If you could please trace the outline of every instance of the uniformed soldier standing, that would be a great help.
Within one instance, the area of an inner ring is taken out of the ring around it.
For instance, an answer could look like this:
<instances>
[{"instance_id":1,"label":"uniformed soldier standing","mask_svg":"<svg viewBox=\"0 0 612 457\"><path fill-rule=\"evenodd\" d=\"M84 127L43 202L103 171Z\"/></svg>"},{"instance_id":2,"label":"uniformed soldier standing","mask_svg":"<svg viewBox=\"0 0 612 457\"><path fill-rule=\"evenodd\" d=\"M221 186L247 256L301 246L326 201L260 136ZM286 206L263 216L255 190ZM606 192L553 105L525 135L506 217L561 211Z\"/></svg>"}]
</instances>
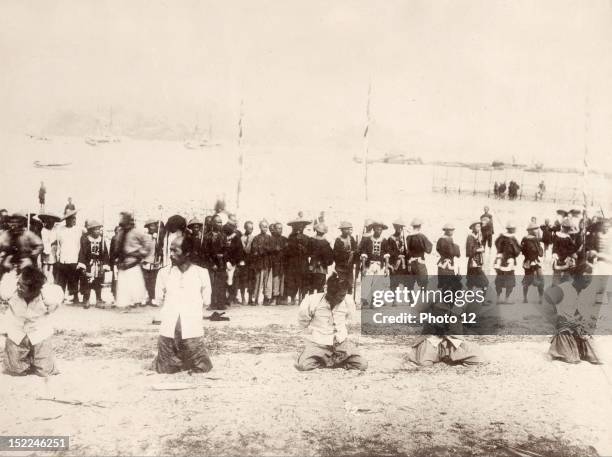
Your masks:
<instances>
[{"instance_id":1,"label":"uniformed soldier standing","mask_svg":"<svg viewBox=\"0 0 612 457\"><path fill-rule=\"evenodd\" d=\"M436 246L436 250L440 256L438 263L438 286L442 291L449 290L457 291L462 288L456 265L454 259L460 257L460 248L454 241L452 237L454 232L455 228L452 224L448 223L442 227L444 234L438 240Z\"/></svg>"},{"instance_id":2,"label":"uniformed soldier standing","mask_svg":"<svg viewBox=\"0 0 612 457\"><path fill-rule=\"evenodd\" d=\"M308 284L308 253L309 237L303 233L306 226L312 222L299 217L286 223L292 228L292 232L288 236L286 255L285 278L285 292L288 298L288 304L299 304L307 292Z\"/></svg>"},{"instance_id":3,"label":"uniformed soldier standing","mask_svg":"<svg viewBox=\"0 0 612 457\"><path fill-rule=\"evenodd\" d=\"M466 243L466 255L468 259L467 268L467 282L466 284L468 289L478 288L486 290L489 282L483 271L483 256L485 249L482 238L481 227L481 221L474 221L469 227L472 232L467 236Z\"/></svg>"},{"instance_id":4,"label":"uniformed soldier standing","mask_svg":"<svg viewBox=\"0 0 612 457\"><path fill-rule=\"evenodd\" d=\"M506 232L499 235L495 242L497 253L496 259L494 265L497 274L495 282L498 303L513 304L510 300L510 296L516 283L515 274L516 258L520 253L520 247L514 235L516 227L512 222L508 222L506 226ZM501 299L502 290L505 290L505 301Z\"/></svg>"},{"instance_id":5,"label":"uniformed soldier standing","mask_svg":"<svg viewBox=\"0 0 612 457\"><path fill-rule=\"evenodd\" d=\"M390 263L391 267L390 278L390 284L391 290L395 290L401 284L406 286L408 271L408 265L406 253L405 237L404 230L405 224L402 219L397 219L392 224L394 228L394 232L388 239L388 247L390 255Z\"/></svg>"},{"instance_id":6,"label":"uniformed soldier standing","mask_svg":"<svg viewBox=\"0 0 612 457\"><path fill-rule=\"evenodd\" d=\"M335 270L339 278L346 282L348 286L347 294L352 294L354 286L354 278L355 268L358 259L357 250L357 243L355 239L352 235L353 226L350 222L342 221L339 226L341 232L340 236L335 239L333 250L333 255L335 266Z\"/></svg>"},{"instance_id":7,"label":"uniformed soldier standing","mask_svg":"<svg viewBox=\"0 0 612 457\"><path fill-rule=\"evenodd\" d=\"M425 261L425 254L430 254L432 250L433 246L426 236L421 231L422 221L416 217L411 223L412 228L412 232L407 238L407 251L409 272L408 289L413 289L416 282L419 287L427 288L428 282L428 273Z\"/></svg>"},{"instance_id":8,"label":"uniformed soldier standing","mask_svg":"<svg viewBox=\"0 0 612 457\"><path fill-rule=\"evenodd\" d=\"M532 222L528 225L527 229L528 235L523 238L521 242L521 251L524 257L524 261L523 266L524 270L523 287L523 302L527 304L528 289L530 285L537 287L539 296L539 303L542 304L544 291L544 282L541 269L541 258L544 253L543 249L535 232L540 228L537 224Z\"/></svg>"}]
</instances>

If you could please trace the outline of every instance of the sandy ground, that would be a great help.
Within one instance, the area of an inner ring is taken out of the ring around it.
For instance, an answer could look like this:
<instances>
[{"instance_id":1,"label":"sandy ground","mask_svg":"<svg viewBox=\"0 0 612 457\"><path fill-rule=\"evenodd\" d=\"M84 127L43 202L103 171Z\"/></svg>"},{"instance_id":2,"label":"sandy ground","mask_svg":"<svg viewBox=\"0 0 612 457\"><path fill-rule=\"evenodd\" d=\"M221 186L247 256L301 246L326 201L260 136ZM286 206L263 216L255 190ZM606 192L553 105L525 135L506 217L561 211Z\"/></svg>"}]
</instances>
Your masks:
<instances>
[{"instance_id":1,"label":"sandy ground","mask_svg":"<svg viewBox=\"0 0 612 457\"><path fill-rule=\"evenodd\" d=\"M154 310L147 308L124 314L115 311L66 307L58 311L55 344L62 374L47 381L35 377L15 378L0 374L0 434L39 434L71 435L71 450L61 455L310 455L510 456L504 445L516 446L549 456L612 455L612 372L612 336L596 337L606 365L567 365L547 359L548 335L525 337L493 336L477 338L491 363L475 368L439 366L420 370L403 362L410 337L363 336L353 327L354 336L371 366L365 374L333 369L302 374L292 367L302 342L296 323L296 307L232 307L229 322L204 322L206 339L215 368L208 375L158 375L147 369L155 354L158 328L149 324ZM188 217L204 215L218 197L226 196L233 212L237 172L235 152L188 152L180 143L125 141L102 150L88 148L82 140L54 139L51 145L0 139L5 149L21 151L1 171L3 205L11 210L37 208L36 194L41 180L48 186L48 208L59 213L70 194L80 209L78 224L90 217L102 219L110 232L120 210L134 209L137 221L178 212ZM401 215L408 223L414 216L424 219L423 230L435 243L445 222L456 224L455 238L463 254L469 224L481 215L484 204L491 207L497 234L509 219L517 222L519 240L531 216L554 219L558 203L496 201L482 196L430 193L438 171L430 166L371 165L369 204L364 204L362 166L351 161L354 152L321 154L300 153L300 161L287 162L287 151L246 151L240 219L290 220L302 209L308 218L327 210L328 240L333 241L339 221L351 220L358 235L365 217L382 218L387 224ZM173 381L189 383L194 389L156 392L153 385ZM32 161L73 162L67 170L34 169ZM565 187L567 176L544 176L550 189ZM489 175L473 179L467 176L466 188L489 186ZM41 400L37 397L82 401L80 406ZM100 173L99 160L103 156L113 171ZM427 262L432 273L437 259L432 255ZM591 183L605 193L610 184ZM610 201L601 201L605 213L610 214ZM510 173L495 179L513 179Z\"/></svg>"},{"instance_id":2,"label":"sandy ground","mask_svg":"<svg viewBox=\"0 0 612 457\"><path fill-rule=\"evenodd\" d=\"M17 378L0 374L0 402L3 406L0 435L70 435L71 449L62 455L369 455L509 455L503 446L517 446L547 455L611 455L612 449L610 414L612 407L612 336L598 337L597 342L607 365L551 363L546 354L548 337L483 337L479 340L490 363L475 368L442 366L419 369L403 360L409 337L359 337L357 325L352 331L370 365L366 373L332 370L303 373L292 368L301 340L295 323L297 307L233 307L230 322L203 322L214 368L206 375L159 375L147 369L156 351L157 328L149 323L153 310L145 307L126 314L108 310L63 307L57 317L63 324L54 336L61 374L46 381L36 377ZM176 381L188 383L193 389L177 391L153 391L154 384ZM84 405L69 405L41 400L37 397L82 401Z\"/></svg>"}]
</instances>

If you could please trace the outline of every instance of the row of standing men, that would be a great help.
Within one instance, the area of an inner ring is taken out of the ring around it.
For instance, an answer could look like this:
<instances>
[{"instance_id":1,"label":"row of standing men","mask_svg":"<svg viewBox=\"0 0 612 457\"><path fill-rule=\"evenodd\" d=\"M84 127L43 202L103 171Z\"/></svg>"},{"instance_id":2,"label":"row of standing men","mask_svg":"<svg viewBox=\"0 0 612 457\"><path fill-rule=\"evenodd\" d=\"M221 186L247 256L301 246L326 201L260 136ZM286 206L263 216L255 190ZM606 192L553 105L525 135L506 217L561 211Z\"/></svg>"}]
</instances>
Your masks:
<instances>
[{"instance_id":1,"label":"row of standing men","mask_svg":"<svg viewBox=\"0 0 612 457\"><path fill-rule=\"evenodd\" d=\"M19 262L39 263L47 275L65 289L68 301L78 301L80 290L84 306L103 303L102 286L110 281L114 304L121 307L155 304L155 281L158 271L170 262L169 249L173 240L180 236L191 237L194 242L193 263L208 270L212 288L211 309L223 309L234 303L256 305L262 300L264 305L298 303L307 294L323 291L329 268L333 266L338 275L347 282L351 294L357 277L389 276L389 285L393 289L401 284L409 288L429 286L426 255L431 254L434 246L421 231L422 221L416 217L411 223L412 230L407 234L403 220L393 221L394 232L386 238L382 232L388 228L382 221L367 220L361 238L354 236L351 222L340 222L340 234L331 245L326 238L328 227L324 221L311 221L301 216L287 223L293 231L285 238L282 223L263 220L258 223L259 233L255 234L253 221L246 221L241 233L235 216L219 213L202 220L195 218L188 221L180 215L171 216L166 222L151 219L144 222L145 234L137 229L132 214L123 213L108 247L105 241L101 222L87 219L84 230L77 223L77 209L67 211L63 218L50 214L39 214L40 227L20 214L5 217L0 245L0 262L4 271ZM523 287L525 298L529 285L537 286L541 299L543 291L541 258L548 243L553 245L553 273L557 282L577 267L580 253L594 251L593 243L586 237L587 249L582 249L584 240L569 219L565 218L559 224L539 226L533 222L527 226L527 235L518 243L512 222L495 240L497 254L494 267L497 274L495 283L498 300L505 288L507 299L515 285L514 276L518 255L523 254L525 276ZM488 280L483 270L485 248L492 245L493 218L486 207L484 214L469 226L471 232L466 239L467 287L487 288ZM436 244L438 274L444 287L460 287L458 262L460 249L453 239L454 225L446 224ZM314 236L305 235L305 228L313 224ZM365 305L368 300L367 294L361 298Z\"/></svg>"}]
</instances>

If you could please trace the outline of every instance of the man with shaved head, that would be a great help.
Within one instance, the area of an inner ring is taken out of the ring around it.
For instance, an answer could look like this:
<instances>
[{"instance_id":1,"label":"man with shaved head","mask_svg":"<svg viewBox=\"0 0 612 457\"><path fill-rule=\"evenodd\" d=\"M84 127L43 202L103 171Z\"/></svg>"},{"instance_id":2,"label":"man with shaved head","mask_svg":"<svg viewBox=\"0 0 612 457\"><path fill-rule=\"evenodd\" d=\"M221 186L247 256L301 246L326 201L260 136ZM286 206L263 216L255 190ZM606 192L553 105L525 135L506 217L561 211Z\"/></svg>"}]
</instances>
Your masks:
<instances>
[{"instance_id":1,"label":"man with shaved head","mask_svg":"<svg viewBox=\"0 0 612 457\"><path fill-rule=\"evenodd\" d=\"M334 272L327 281L326 292L310 294L301 302L298 315L298 324L304 331L305 345L295 365L298 370L307 371L319 368L334 368L355 369L363 371L367 369L367 361L362 357L355 344L348 339L348 325L355 316L355 304L351 295L347 295L349 284Z\"/></svg>"},{"instance_id":2,"label":"man with shaved head","mask_svg":"<svg viewBox=\"0 0 612 457\"><path fill-rule=\"evenodd\" d=\"M170 264L159 271L156 284L156 299L162 307L160 313L161 323L158 344L158 353L153 362L153 369L160 373L174 373L185 370L197 373L208 372L213 368L204 344L202 323L203 315L203 308L210 304L211 292L210 279L207 270L192 263L191 258L194 251L194 239L180 235L171 242L170 249Z\"/></svg>"}]
</instances>

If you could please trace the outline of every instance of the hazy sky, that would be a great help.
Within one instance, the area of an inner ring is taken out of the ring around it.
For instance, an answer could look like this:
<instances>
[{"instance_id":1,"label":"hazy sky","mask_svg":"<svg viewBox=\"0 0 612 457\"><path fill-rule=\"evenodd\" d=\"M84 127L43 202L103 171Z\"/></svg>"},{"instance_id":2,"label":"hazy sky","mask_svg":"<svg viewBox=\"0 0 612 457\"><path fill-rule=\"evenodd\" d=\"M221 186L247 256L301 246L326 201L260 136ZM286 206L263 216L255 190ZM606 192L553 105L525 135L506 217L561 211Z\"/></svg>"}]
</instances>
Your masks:
<instances>
[{"instance_id":1,"label":"hazy sky","mask_svg":"<svg viewBox=\"0 0 612 457\"><path fill-rule=\"evenodd\" d=\"M266 0L220 1L92 0L0 1L0 129L42 128L53 113L63 110L94 114L112 107L118 112L141 113L174 123L214 125L216 136L234 138L240 102L244 98L245 142L261 145L312 145L335 145L360 151L368 84L372 80L371 115L371 148L402 151L433 158L473 160L508 159L514 154L521 161L539 160L572 165L580 163L585 141L585 105L589 113L587 140L592 162L612 168L606 160L612 141L612 2L608 0L512 0L322 1Z\"/></svg>"}]
</instances>

